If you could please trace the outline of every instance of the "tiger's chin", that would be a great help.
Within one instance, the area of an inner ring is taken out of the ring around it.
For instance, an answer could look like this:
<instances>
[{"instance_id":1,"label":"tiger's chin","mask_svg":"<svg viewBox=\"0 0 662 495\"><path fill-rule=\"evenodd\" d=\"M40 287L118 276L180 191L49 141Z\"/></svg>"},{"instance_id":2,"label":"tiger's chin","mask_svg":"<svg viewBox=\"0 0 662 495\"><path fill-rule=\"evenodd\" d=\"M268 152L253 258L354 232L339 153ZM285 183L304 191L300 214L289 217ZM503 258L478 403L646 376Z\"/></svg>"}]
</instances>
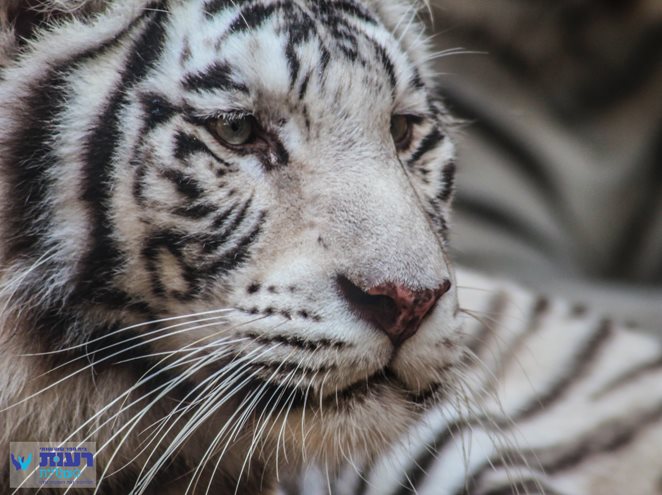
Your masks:
<instances>
[{"instance_id":1,"label":"tiger's chin","mask_svg":"<svg viewBox=\"0 0 662 495\"><path fill-rule=\"evenodd\" d=\"M318 463L331 470L350 460L364 461L384 452L407 432L410 427L431 407L443 398L442 386L432 386L424 392L412 392L390 372L384 372L323 397L310 397L304 402L292 401L288 411L273 419L265 430L271 431L267 440L271 447L268 454L263 460L268 463L275 461L286 469L296 469L305 464Z\"/></svg>"}]
</instances>

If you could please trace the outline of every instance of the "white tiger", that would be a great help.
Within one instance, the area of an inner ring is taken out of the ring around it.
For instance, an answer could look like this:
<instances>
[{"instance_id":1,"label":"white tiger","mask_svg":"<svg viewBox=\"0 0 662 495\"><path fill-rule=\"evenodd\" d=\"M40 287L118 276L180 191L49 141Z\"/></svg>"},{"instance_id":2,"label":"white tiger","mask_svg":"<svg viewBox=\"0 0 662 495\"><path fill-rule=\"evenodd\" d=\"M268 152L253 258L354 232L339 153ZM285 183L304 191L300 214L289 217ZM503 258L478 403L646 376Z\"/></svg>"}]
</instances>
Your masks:
<instances>
[{"instance_id":1,"label":"white tiger","mask_svg":"<svg viewBox=\"0 0 662 495\"><path fill-rule=\"evenodd\" d=\"M461 304L478 312L478 324L469 323L458 301L458 287L479 285L468 273L457 278L445 252L454 173L453 122L436 96L427 47L411 17L412 5L381 0L120 0L87 3L61 0L41 4L9 2L2 12L5 65L0 76L0 185L2 189L0 401L5 426L0 433L4 453L17 441L97 442L98 493L271 493L284 474L308 465L322 465L332 493L410 491L433 493L620 493L636 472L638 494L657 493L661 460L649 452L659 444L661 393L658 374L659 344L594 323L590 317L568 316L553 303L546 309L515 289L489 291ZM419 466L396 473L378 463L353 480L352 470L386 452L409 428L420 428L421 439L395 455L416 460ZM514 318L532 304L532 319L519 327L499 318ZM489 388L496 373L510 386L495 399ZM334 483L329 477L348 460L351 468ZM438 462L424 454L433 435ZM603 434L604 421L616 422L613 435ZM445 450L448 444L464 446L466 451ZM626 457L615 454L615 447L629 449ZM11 465L0 466L4 480Z\"/></svg>"}]
</instances>

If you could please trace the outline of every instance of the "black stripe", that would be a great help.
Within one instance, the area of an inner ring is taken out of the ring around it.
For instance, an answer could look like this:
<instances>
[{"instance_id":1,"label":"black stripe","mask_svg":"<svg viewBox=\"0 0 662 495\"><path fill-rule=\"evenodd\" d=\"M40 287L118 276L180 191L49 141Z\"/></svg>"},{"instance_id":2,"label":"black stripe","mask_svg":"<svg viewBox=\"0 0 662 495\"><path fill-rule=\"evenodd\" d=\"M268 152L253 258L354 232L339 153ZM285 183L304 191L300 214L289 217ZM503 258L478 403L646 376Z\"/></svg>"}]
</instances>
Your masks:
<instances>
[{"instance_id":1,"label":"black stripe","mask_svg":"<svg viewBox=\"0 0 662 495\"><path fill-rule=\"evenodd\" d=\"M564 396L568 389L580 381L590 371L591 367L603 348L609 342L609 337L613 335L613 328L609 321L605 320L600 322L589 339L585 342L574 356L571 363L563 368L567 371L557 379L546 392L539 396L534 397L529 403L519 410L515 416L507 419L503 426L508 426L513 421L518 422L526 419L547 408Z\"/></svg>"},{"instance_id":2,"label":"black stripe","mask_svg":"<svg viewBox=\"0 0 662 495\"><path fill-rule=\"evenodd\" d=\"M186 75L181 83L186 90L193 91L211 91L215 90L228 91L238 91L248 93L248 88L243 84L233 80L230 66L224 63L216 62L202 71Z\"/></svg>"},{"instance_id":3,"label":"black stripe","mask_svg":"<svg viewBox=\"0 0 662 495\"><path fill-rule=\"evenodd\" d=\"M220 213L214 220L211 227L214 231L224 226L229 217L232 215L239 205L235 203L229 208L223 212Z\"/></svg>"},{"instance_id":4,"label":"black stripe","mask_svg":"<svg viewBox=\"0 0 662 495\"><path fill-rule=\"evenodd\" d=\"M183 161L191 155L197 153L203 153L208 155L221 164L229 168L230 164L224 160L215 153L202 141L195 136L181 131L178 131L175 136L174 156L178 159Z\"/></svg>"},{"instance_id":5,"label":"black stripe","mask_svg":"<svg viewBox=\"0 0 662 495\"><path fill-rule=\"evenodd\" d=\"M56 165L57 156L50 141L54 138L54 123L66 104L66 74L74 68L75 61L54 70L40 82L34 85L32 94L28 97L25 106L28 110L22 118L23 126L16 136L9 139L8 152L4 162L11 167L5 170L10 189L17 200L6 202L9 208L3 219L7 226L8 235L5 240L9 258L35 253L39 248L42 238L48 232L51 217L46 200L51 181L47 173L50 168Z\"/></svg>"},{"instance_id":6,"label":"black stripe","mask_svg":"<svg viewBox=\"0 0 662 495\"><path fill-rule=\"evenodd\" d=\"M271 345L275 343L282 344L291 347L295 347L307 351L314 352L323 349L341 349L345 348L349 345L342 341L331 340L326 338L314 339L308 339L291 335L275 334L277 335L264 335L251 332L241 334L265 345Z\"/></svg>"},{"instance_id":7,"label":"black stripe","mask_svg":"<svg viewBox=\"0 0 662 495\"><path fill-rule=\"evenodd\" d=\"M525 330L519 333L506 349L501 353L497 367L493 372L495 377L502 376L505 372L518 358L519 352L533 334L539 331L544 318L549 307L549 302L547 298L543 296L539 296L535 302L527 319L528 322ZM515 365L520 366L517 362Z\"/></svg>"},{"instance_id":8,"label":"black stripe","mask_svg":"<svg viewBox=\"0 0 662 495\"><path fill-rule=\"evenodd\" d=\"M393 93L397 87L397 80L395 68L393 62L384 47L376 42L373 41L374 48L377 53L378 59L381 63L388 77L391 89L392 89Z\"/></svg>"},{"instance_id":9,"label":"black stripe","mask_svg":"<svg viewBox=\"0 0 662 495\"><path fill-rule=\"evenodd\" d=\"M311 76L311 75L312 74L308 73L303 80L299 90L298 95L299 100L303 100L305 95L307 91Z\"/></svg>"},{"instance_id":10,"label":"black stripe","mask_svg":"<svg viewBox=\"0 0 662 495\"><path fill-rule=\"evenodd\" d=\"M233 206L214 220L213 227L217 228L223 225L224 227L222 231L211 236L204 245L203 250L204 253L210 253L218 249L238 228L245 219L253 200L251 196L243 205L232 221L229 225L225 225L226 221L231 213L236 209L236 205Z\"/></svg>"},{"instance_id":11,"label":"black stripe","mask_svg":"<svg viewBox=\"0 0 662 495\"><path fill-rule=\"evenodd\" d=\"M310 17L308 13L297 5L295 4L291 6L296 9L296 13L292 12L287 31L288 38L285 49L285 53L290 72L290 87L293 88L298 78L300 67L300 62L296 51L296 47L310 40L316 33L317 27L313 18Z\"/></svg>"},{"instance_id":12,"label":"black stripe","mask_svg":"<svg viewBox=\"0 0 662 495\"><path fill-rule=\"evenodd\" d=\"M445 166L442 172L442 180L441 189L438 195L437 194L437 199L443 203L448 202L454 190L455 179L456 171L456 164L453 162L448 162Z\"/></svg>"},{"instance_id":13,"label":"black stripe","mask_svg":"<svg viewBox=\"0 0 662 495\"><path fill-rule=\"evenodd\" d=\"M410 166L417 162L420 158L433 149L444 139L444 135L439 129L435 127L432 131L425 136L418 147L412 155L408 161L408 165Z\"/></svg>"},{"instance_id":14,"label":"black stripe","mask_svg":"<svg viewBox=\"0 0 662 495\"><path fill-rule=\"evenodd\" d=\"M180 207L174 208L172 211L173 214L179 216L192 219L200 219L212 214L218 210L217 204L209 203L197 203L199 204L188 205Z\"/></svg>"},{"instance_id":15,"label":"black stripe","mask_svg":"<svg viewBox=\"0 0 662 495\"><path fill-rule=\"evenodd\" d=\"M422 79L421 75L418 69L414 68L412 76L409 83L412 87L413 89L417 89L419 90L425 88L425 84Z\"/></svg>"},{"instance_id":16,"label":"black stripe","mask_svg":"<svg viewBox=\"0 0 662 495\"><path fill-rule=\"evenodd\" d=\"M299 42L298 38L299 36L299 31L295 31L294 33L290 33L289 39L286 45L285 52L290 74L290 87L293 88L297 81L300 68L300 62L297 54L295 48L295 44Z\"/></svg>"},{"instance_id":17,"label":"black stripe","mask_svg":"<svg viewBox=\"0 0 662 495\"><path fill-rule=\"evenodd\" d=\"M368 24L374 25L378 24L377 20L373 17L371 13L366 10L363 6L353 2L343 1L337 1L332 4L334 8L343 12L347 14Z\"/></svg>"},{"instance_id":18,"label":"black stripe","mask_svg":"<svg viewBox=\"0 0 662 495\"><path fill-rule=\"evenodd\" d=\"M618 394L622 389L632 385L645 375L651 373L656 373L662 370L662 358L659 358L651 362L645 362L628 371L609 382L591 395L591 400L598 400L607 395Z\"/></svg>"},{"instance_id":19,"label":"black stripe","mask_svg":"<svg viewBox=\"0 0 662 495\"><path fill-rule=\"evenodd\" d=\"M52 145L55 135L55 127L58 115L64 110L68 102L66 84L67 76L86 62L103 54L117 44L122 42L125 35L132 30L142 18L138 17L111 38L79 53L53 67L43 78L32 84L30 95L26 99L18 116L23 125L15 134L4 138L3 147L7 154L3 160L8 166L4 171L12 195L20 200L8 202L8 209L3 216L7 231L5 242L8 258L35 254L39 249L43 237L48 231L52 219L46 200L48 188L52 185L47 173L56 164L58 159Z\"/></svg>"},{"instance_id":20,"label":"black stripe","mask_svg":"<svg viewBox=\"0 0 662 495\"><path fill-rule=\"evenodd\" d=\"M494 459L487 460L472 479L477 480L482 474L496 467L504 467L510 469L517 467L539 466L545 473L551 475L571 469L586 461L592 456L613 452L628 445L644 430L662 419L662 404L657 404L648 410L638 414L632 411L628 415L597 424L589 431L584 433L571 444L563 444L555 450L553 446L524 451L497 453ZM509 462L504 462L504 458L510 458ZM513 462L516 457L517 463Z\"/></svg>"},{"instance_id":21,"label":"black stripe","mask_svg":"<svg viewBox=\"0 0 662 495\"><path fill-rule=\"evenodd\" d=\"M158 126L170 120L179 110L163 96L155 93L147 93L141 95L140 98L145 116L144 128L142 133L151 131Z\"/></svg>"},{"instance_id":22,"label":"black stripe","mask_svg":"<svg viewBox=\"0 0 662 495\"><path fill-rule=\"evenodd\" d=\"M162 230L154 233L144 241L145 243L141 253L145 261L145 267L150 277L151 287L152 293L159 298L167 295L167 288L161 279L162 271L157 262L162 251L165 250L176 260L181 273L189 285L187 293L192 290L191 281L186 275L189 271L184 261L183 254L183 250L187 243L187 237L185 233L172 230Z\"/></svg>"},{"instance_id":23,"label":"black stripe","mask_svg":"<svg viewBox=\"0 0 662 495\"><path fill-rule=\"evenodd\" d=\"M133 45L131 54L126 62L120 83L111 97L105 110L99 118L95 127L85 144L86 153L83 174L83 190L81 197L91 210L92 222L92 231L90 235L93 245L81 266L79 293L86 295L99 289L108 287L115 271L121 266L121 254L112 236L113 226L108 209L111 193L112 160L122 134L121 110L127 103L128 91L146 75L162 52L166 34L164 25L169 16L165 3L156 4L155 12L149 8L146 15L151 16L138 40Z\"/></svg>"},{"instance_id":24,"label":"black stripe","mask_svg":"<svg viewBox=\"0 0 662 495\"><path fill-rule=\"evenodd\" d=\"M209 268L207 272L214 275L224 275L244 264L249 258L250 250L257 239L262 230L266 216L263 212L251 231L238 241L236 246L225 253L223 257L215 261Z\"/></svg>"},{"instance_id":25,"label":"black stripe","mask_svg":"<svg viewBox=\"0 0 662 495\"><path fill-rule=\"evenodd\" d=\"M266 372L266 377L262 374L262 378L267 378L276 377L293 373L313 376L319 373L329 372L337 367L333 364L329 366L320 365L316 368L304 365L300 363L284 361L252 361L249 366L253 371L259 374L259 372ZM272 346L273 344L266 341L264 345ZM277 370L275 377L272 373Z\"/></svg>"},{"instance_id":26,"label":"black stripe","mask_svg":"<svg viewBox=\"0 0 662 495\"><path fill-rule=\"evenodd\" d=\"M178 192L186 197L190 200L196 200L203 196L205 191L194 178L185 174L178 170L169 168L160 171L160 174L174 184Z\"/></svg>"},{"instance_id":27,"label":"black stripe","mask_svg":"<svg viewBox=\"0 0 662 495\"><path fill-rule=\"evenodd\" d=\"M627 419L627 426L621 428L613 422L607 422L607 424L600 424L598 428L586 435L576 444L577 448L551 462L543 462L543 467L546 472L551 474L575 467L592 455L615 451L631 443L642 430L654 423L659 422L662 417L662 404L633 418L630 414Z\"/></svg>"},{"instance_id":28,"label":"black stripe","mask_svg":"<svg viewBox=\"0 0 662 495\"><path fill-rule=\"evenodd\" d=\"M507 293L502 291L494 292L494 294L489 302L488 307L484 317L478 318L480 325L479 329L469 336L470 340L465 345L470 352L462 363L465 365L469 364L470 356L473 355L477 356L487 347L493 333L493 328L498 328L508 306L509 299Z\"/></svg>"},{"instance_id":29,"label":"black stripe","mask_svg":"<svg viewBox=\"0 0 662 495\"><path fill-rule=\"evenodd\" d=\"M204 6L203 8L207 16L213 16L228 8L237 6L237 0L209 0Z\"/></svg>"},{"instance_id":30,"label":"black stripe","mask_svg":"<svg viewBox=\"0 0 662 495\"><path fill-rule=\"evenodd\" d=\"M416 457L412 465L405 473L398 489L398 490L391 495L413 495L418 493L417 489L427 476L429 470L438 458L439 453L443 451L448 443L455 438L455 436L463 430L466 423L459 421L451 423L443 430L442 430L432 442L426 445L424 451Z\"/></svg>"},{"instance_id":31,"label":"black stripe","mask_svg":"<svg viewBox=\"0 0 662 495\"><path fill-rule=\"evenodd\" d=\"M231 24L228 31L232 33L238 33L257 29L264 23L278 10L282 8L284 4L281 2L277 2L269 5L254 4L242 9Z\"/></svg>"}]
</instances>

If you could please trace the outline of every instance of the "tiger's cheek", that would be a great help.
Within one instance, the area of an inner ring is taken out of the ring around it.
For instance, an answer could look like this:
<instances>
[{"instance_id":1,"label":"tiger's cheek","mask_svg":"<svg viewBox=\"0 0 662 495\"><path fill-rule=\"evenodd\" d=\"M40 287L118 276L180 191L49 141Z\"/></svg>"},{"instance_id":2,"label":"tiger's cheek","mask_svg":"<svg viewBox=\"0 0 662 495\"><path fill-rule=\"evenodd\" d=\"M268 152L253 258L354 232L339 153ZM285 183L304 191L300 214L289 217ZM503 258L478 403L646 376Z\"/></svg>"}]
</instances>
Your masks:
<instances>
[{"instance_id":1,"label":"tiger's cheek","mask_svg":"<svg viewBox=\"0 0 662 495\"><path fill-rule=\"evenodd\" d=\"M264 231L267 215L268 189L242 170L240 165L228 162L218 156L209 140L205 142L199 131L186 127L180 118L173 118L171 122L152 130L134 144L133 158L117 176L117 192L113 217L126 254L126 268L120 277L127 291L144 293L159 307L200 306L206 304L221 305L232 277L250 261L254 250Z\"/></svg>"}]
</instances>

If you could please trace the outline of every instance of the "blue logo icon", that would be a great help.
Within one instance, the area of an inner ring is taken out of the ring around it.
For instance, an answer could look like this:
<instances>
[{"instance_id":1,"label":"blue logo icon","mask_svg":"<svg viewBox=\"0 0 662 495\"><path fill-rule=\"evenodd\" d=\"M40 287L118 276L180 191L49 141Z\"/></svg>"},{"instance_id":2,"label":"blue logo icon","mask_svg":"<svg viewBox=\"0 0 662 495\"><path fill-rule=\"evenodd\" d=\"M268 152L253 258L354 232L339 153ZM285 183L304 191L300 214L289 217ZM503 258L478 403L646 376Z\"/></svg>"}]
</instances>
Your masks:
<instances>
[{"instance_id":1,"label":"blue logo icon","mask_svg":"<svg viewBox=\"0 0 662 495\"><path fill-rule=\"evenodd\" d=\"M32 454L28 454L27 458L24 456L14 456L14 453L11 453L11 461L16 471L22 471L27 470L32 461Z\"/></svg>"}]
</instances>

